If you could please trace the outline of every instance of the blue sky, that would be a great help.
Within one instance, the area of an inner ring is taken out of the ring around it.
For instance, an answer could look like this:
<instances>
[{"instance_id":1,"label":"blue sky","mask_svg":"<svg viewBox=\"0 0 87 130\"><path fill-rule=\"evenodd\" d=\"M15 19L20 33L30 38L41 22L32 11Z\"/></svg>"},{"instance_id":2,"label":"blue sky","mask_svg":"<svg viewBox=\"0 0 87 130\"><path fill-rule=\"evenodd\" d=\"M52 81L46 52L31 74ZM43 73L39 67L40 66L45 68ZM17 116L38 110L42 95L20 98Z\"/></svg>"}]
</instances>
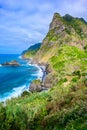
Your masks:
<instances>
[{"instance_id":1,"label":"blue sky","mask_svg":"<svg viewBox=\"0 0 87 130\"><path fill-rule=\"evenodd\" d=\"M48 30L50 22L51 22L53 15L54 12L58 12L62 15L68 14L67 13L76 17L81 17L85 18L86 21L87 19L87 0L0 0L0 53L20 53L31 45L35 43L41 42L45 36Z\"/></svg>"}]
</instances>

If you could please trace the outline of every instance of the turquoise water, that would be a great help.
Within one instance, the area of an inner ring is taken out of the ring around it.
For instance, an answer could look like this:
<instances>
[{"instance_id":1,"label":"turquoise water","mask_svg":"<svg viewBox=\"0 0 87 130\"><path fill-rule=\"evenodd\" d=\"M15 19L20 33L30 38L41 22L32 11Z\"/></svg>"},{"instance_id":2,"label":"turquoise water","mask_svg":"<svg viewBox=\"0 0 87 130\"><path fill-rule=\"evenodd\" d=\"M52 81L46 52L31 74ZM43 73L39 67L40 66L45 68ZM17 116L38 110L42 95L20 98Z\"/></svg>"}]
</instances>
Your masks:
<instances>
[{"instance_id":1,"label":"turquoise water","mask_svg":"<svg viewBox=\"0 0 87 130\"><path fill-rule=\"evenodd\" d=\"M21 59L19 55L8 55L4 54L6 55L0 55L0 64L6 62L7 61L15 60L19 62L22 65L18 67L6 66L2 66L0 65L0 101L6 101L4 100L8 99L12 97L16 97L21 94L24 90L29 89L29 86L32 81L33 80L37 78L41 78L41 72L39 68L37 66L33 65L29 65L28 62L29 61L26 61L22 59Z\"/></svg>"}]
</instances>

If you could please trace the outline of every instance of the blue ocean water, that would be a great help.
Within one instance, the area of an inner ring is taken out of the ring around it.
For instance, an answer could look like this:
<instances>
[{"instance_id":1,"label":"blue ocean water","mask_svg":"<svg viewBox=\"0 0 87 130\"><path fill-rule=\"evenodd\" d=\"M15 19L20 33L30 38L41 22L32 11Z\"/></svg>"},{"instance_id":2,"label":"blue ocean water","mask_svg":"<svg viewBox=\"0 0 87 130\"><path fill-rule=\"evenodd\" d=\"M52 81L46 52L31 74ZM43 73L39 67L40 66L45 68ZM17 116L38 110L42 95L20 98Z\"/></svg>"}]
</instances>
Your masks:
<instances>
[{"instance_id":1,"label":"blue ocean water","mask_svg":"<svg viewBox=\"0 0 87 130\"><path fill-rule=\"evenodd\" d=\"M41 71L36 65L32 65L28 64L28 61L26 61L22 59L21 59L19 55L9 54L11 55L7 54L0 54L0 64L4 63L4 62L14 60L18 61L18 62L22 65L17 67L7 66L2 66L0 65L0 102L10 98L12 97L16 97L21 94L24 90L29 89L29 86L32 81L33 80L37 78L41 78Z\"/></svg>"}]
</instances>

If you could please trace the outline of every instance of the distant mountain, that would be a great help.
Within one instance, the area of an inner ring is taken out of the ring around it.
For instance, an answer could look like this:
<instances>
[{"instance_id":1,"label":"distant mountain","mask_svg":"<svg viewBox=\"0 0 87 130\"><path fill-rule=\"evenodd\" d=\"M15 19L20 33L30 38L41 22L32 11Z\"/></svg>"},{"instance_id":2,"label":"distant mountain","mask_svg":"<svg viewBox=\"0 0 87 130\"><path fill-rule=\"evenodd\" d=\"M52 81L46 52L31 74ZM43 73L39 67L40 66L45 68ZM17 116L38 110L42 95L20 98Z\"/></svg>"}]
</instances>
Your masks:
<instances>
[{"instance_id":1,"label":"distant mountain","mask_svg":"<svg viewBox=\"0 0 87 130\"><path fill-rule=\"evenodd\" d=\"M29 58L33 57L40 48L41 44L42 43L39 43L35 44L31 46L26 50L25 49L22 53L23 58Z\"/></svg>"}]
</instances>

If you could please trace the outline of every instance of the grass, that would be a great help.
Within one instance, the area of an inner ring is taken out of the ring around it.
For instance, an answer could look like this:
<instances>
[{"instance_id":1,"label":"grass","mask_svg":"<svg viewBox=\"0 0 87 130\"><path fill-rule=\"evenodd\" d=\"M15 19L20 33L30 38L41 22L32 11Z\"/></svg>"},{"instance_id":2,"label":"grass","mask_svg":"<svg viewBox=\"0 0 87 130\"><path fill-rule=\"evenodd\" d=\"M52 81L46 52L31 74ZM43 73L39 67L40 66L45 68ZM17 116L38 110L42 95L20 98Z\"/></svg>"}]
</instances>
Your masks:
<instances>
[{"instance_id":1,"label":"grass","mask_svg":"<svg viewBox=\"0 0 87 130\"><path fill-rule=\"evenodd\" d=\"M85 73L86 73L86 61L82 61L86 56L86 55L85 51L83 51L75 47L72 47L67 45L63 45L58 51L58 56L53 56L50 60L51 67L53 66L54 71L55 70L56 74L56 78L58 78L58 79L54 86L46 92L36 93L34 93L24 92L21 97L17 98L13 98L12 100L6 102L7 106L3 106L3 104L0 105L0 130L51 130L86 130L87 128L87 107L86 103L87 99L87 83L86 74L84 74L83 73L83 69ZM67 66L73 68L75 69L68 69ZM34 82L38 83L40 81L36 80ZM74 67L77 66L77 68Z\"/></svg>"}]
</instances>

